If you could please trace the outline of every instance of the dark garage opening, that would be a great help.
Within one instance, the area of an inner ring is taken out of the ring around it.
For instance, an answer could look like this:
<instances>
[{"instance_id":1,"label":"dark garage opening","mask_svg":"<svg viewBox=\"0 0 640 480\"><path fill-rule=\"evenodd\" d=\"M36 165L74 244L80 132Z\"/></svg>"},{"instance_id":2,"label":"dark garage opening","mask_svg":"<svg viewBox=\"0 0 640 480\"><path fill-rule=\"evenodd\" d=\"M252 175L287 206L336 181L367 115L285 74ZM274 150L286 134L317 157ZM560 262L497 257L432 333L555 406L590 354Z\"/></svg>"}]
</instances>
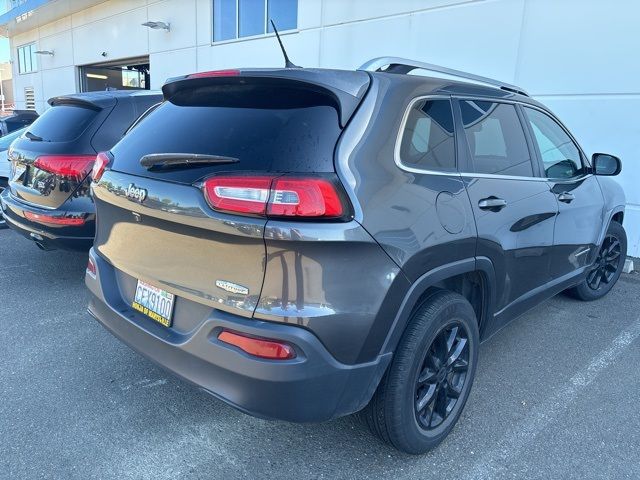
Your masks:
<instances>
[{"instance_id":1,"label":"dark garage opening","mask_svg":"<svg viewBox=\"0 0 640 480\"><path fill-rule=\"evenodd\" d=\"M79 70L80 76L80 86L82 92L113 90L150 90L150 84L149 61L148 57L82 66Z\"/></svg>"}]
</instances>

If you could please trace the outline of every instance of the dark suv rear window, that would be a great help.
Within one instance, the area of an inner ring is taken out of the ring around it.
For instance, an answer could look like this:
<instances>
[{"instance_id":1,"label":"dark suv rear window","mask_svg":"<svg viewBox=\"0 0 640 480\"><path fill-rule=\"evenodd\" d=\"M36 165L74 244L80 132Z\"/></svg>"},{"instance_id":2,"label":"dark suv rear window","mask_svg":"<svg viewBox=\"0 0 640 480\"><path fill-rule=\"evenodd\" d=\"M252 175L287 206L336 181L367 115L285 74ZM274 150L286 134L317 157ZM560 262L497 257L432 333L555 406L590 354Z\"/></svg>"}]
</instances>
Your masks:
<instances>
[{"instance_id":1,"label":"dark suv rear window","mask_svg":"<svg viewBox=\"0 0 640 480\"><path fill-rule=\"evenodd\" d=\"M213 88L179 94L159 106L130 131L112 150L114 157L113 170L144 176L160 178L172 181L191 183L213 172L237 170L259 172L334 172L333 152L341 131L336 110L323 95L298 89L250 87L245 86ZM139 164L143 156L154 153L188 153L216 155L238 158L240 163L215 166L191 166L187 168L147 170Z\"/></svg>"},{"instance_id":2,"label":"dark suv rear window","mask_svg":"<svg viewBox=\"0 0 640 480\"><path fill-rule=\"evenodd\" d=\"M87 107L72 105L58 105L50 108L41 115L28 129L28 131L46 141L55 142L64 142L71 141L79 137L91 123L97 115L98 111Z\"/></svg>"}]
</instances>

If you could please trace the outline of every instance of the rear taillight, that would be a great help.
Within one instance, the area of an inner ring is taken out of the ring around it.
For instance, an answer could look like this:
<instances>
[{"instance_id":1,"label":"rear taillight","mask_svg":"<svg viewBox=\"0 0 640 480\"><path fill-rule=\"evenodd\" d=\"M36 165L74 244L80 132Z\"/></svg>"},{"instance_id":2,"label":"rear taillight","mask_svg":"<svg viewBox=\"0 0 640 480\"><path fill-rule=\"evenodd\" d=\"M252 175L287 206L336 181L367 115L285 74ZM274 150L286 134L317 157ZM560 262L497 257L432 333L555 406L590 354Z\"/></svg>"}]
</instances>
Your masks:
<instances>
[{"instance_id":1,"label":"rear taillight","mask_svg":"<svg viewBox=\"0 0 640 480\"><path fill-rule=\"evenodd\" d=\"M97 156L93 165L93 168L91 172L91 177L94 182L98 182L102 176L105 170L109 164L111 160L109 156L106 152L100 152Z\"/></svg>"},{"instance_id":2,"label":"rear taillight","mask_svg":"<svg viewBox=\"0 0 640 480\"><path fill-rule=\"evenodd\" d=\"M42 224L58 226L79 226L84 225L85 221L84 216L73 216L69 215L61 216L55 216L40 214L33 213L25 211L24 214L25 218L30 221Z\"/></svg>"},{"instance_id":3,"label":"rear taillight","mask_svg":"<svg viewBox=\"0 0 640 480\"><path fill-rule=\"evenodd\" d=\"M224 330L218 336L218 340L237 347L249 354L256 357L275 360L286 360L295 358L296 354L293 347L285 343L274 340L247 336L230 331Z\"/></svg>"},{"instance_id":4,"label":"rear taillight","mask_svg":"<svg viewBox=\"0 0 640 480\"><path fill-rule=\"evenodd\" d=\"M204 187L205 195L214 209L239 213L262 215L266 213L266 205L268 200L272 178L264 176L230 177L221 176L219 177L212 177L204 182Z\"/></svg>"},{"instance_id":5,"label":"rear taillight","mask_svg":"<svg viewBox=\"0 0 640 480\"><path fill-rule=\"evenodd\" d=\"M334 219L343 217L348 210L335 182L327 178L321 177L257 176L215 176L205 180L203 187L205 195L211 206L217 210L244 214L265 215L271 217L321 218Z\"/></svg>"},{"instance_id":6,"label":"rear taillight","mask_svg":"<svg viewBox=\"0 0 640 480\"><path fill-rule=\"evenodd\" d=\"M64 178L75 181L79 181L83 179L88 175L92 168L96 157L92 155L45 155L37 158L34 163L34 166L39 169Z\"/></svg>"},{"instance_id":7,"label":"rear taillight","mask_svg":"<svg viewBox=\"0 0 640 480\"><path fill-rule=\"evenodd\" d=\"M90 257L89 257L87 265L86 271L91 277L96 278L96 266L94 260Z\"/></svg>"}]
</instances>

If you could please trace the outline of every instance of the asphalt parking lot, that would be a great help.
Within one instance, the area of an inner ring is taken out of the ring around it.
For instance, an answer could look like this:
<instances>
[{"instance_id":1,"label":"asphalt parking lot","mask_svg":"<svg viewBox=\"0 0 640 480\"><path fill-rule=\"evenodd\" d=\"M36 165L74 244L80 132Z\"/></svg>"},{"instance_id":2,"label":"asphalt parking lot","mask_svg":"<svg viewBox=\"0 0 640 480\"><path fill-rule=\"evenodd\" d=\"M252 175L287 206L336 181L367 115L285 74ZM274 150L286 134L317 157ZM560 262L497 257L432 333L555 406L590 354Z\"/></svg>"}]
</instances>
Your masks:
<instances>
[{"instance_id":1,"label":"asphalt parking lot","mask_svg":"<svg viewBox=\"0 0 640 480\"><path fill-rule=\"evenodd\" d=\"M9 230L0 234L0 479L50 478L54 479L295 478L448 478L471 479L496 478L617 478L640 478L640 415L637 402L640 386L640 275L624 275L608 298L588 305L559 295L516 321L482 346L479 369L471 397L456 429L435 452L421 457L404 456L378 442L353 417L316 425L298 425L258 420L238 412L193 387L175 379L116 340L86 314L87 295L83 283L87 254L42 251Z\"/></svg>"}]
</instances>

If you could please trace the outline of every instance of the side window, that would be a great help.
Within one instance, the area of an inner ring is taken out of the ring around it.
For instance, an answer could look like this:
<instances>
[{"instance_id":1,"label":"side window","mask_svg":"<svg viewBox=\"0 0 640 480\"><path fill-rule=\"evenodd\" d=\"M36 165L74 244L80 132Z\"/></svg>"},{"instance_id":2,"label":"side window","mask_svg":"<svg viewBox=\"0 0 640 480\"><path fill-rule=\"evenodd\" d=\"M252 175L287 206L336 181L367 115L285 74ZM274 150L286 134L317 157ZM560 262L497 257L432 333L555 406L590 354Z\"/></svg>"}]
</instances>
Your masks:
<instances>
[{"instance_id":1,"label":"side window","mask_svg":"<svg viewBox=\"0 0 640 480\"><path fill-rule=\"evenodd\" d=\"M435 170L454 171L456 166L455 153L454 123L450 100L433 100L425 99L414 103L409 112L402 137L400 148L400 157L401 163L407 166L427 170Z\"/></svg>"},{"instance_id":2,"label":"side window","mask_svg":"<svg viewBox=\"0 0 640 480\"><path fill-rule=\"evenodd\" d=\"M579 149L561 126L552 118L539 110L524 107L524 111L532 129L544 166L546 178L571 178L582 175L584 171L584 167Z\"/></svg>"},{"instance_id":3,"label":"side window","mask_svg":"<svg viewBox=\"0 0 640 480\"><path fill-rule=\"evenodd\" d=\"M522 126L514 105L474 100L462 100L460 105L464 129L474 167L474 173L480 173L513 176L533 176L531 158Z\"/></svg>"}]
</instances>

